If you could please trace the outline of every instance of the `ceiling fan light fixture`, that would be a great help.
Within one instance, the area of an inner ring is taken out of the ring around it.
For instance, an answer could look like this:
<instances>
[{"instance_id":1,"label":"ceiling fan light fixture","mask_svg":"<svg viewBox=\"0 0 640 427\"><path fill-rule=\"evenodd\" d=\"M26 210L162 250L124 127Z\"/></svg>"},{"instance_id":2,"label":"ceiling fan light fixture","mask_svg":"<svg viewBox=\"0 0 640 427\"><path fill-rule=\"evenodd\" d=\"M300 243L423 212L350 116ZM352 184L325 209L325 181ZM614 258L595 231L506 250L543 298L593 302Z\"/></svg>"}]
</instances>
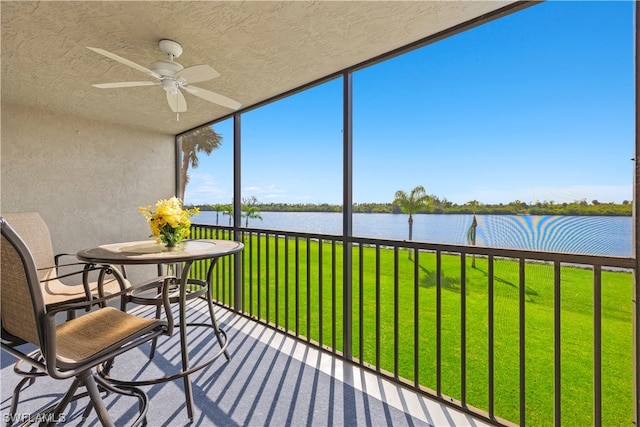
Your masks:
<instances>
[{"instance_id":1,"label":"ceiling fan light fixture","mask_svg":"<svg viewBox=\"0 0 640 427\"><path fill-rule=\"evenodd\" d=\"M169 78L166 78L162 79L161 84L164 90L169 93L175 94L178 90L178 86L177 82L173 79Z\"/></svg>"}]
</instances>

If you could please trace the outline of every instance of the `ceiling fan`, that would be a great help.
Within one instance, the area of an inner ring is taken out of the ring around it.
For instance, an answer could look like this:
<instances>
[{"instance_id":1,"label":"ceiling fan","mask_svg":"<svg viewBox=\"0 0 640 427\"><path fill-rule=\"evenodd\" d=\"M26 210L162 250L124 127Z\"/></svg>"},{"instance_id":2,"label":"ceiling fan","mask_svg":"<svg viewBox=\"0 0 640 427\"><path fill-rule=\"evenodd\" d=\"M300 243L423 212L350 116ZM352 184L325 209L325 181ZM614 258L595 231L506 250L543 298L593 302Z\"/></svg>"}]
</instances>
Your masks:
<instances>
[{"instance_id":1,"label":"ceiling fan","mask_svg":"<svg viewBox=\"0 0 640 427\"><path fill-rule=\"evenodd\" d=\"M183 50L180 44L171 40L164 39L159 41L159 47L162 52L168 55L168 59L162 59L153 63L149 69L103 49L88 47L88 49L142 72L155 79L157 81L141 81L105 83L91 85L98 88L120 88L144 86L161 86L165 90L168 104L172 111L176 113L187 112L187 107L185 98L181 90L210 102L235 110L240 109L241 103L214 92L190 85L190 84L210 80L221 76L218 72L208 65L196 65L185 68L173 59L180 56Z\"/></svg>"}]
</instances>

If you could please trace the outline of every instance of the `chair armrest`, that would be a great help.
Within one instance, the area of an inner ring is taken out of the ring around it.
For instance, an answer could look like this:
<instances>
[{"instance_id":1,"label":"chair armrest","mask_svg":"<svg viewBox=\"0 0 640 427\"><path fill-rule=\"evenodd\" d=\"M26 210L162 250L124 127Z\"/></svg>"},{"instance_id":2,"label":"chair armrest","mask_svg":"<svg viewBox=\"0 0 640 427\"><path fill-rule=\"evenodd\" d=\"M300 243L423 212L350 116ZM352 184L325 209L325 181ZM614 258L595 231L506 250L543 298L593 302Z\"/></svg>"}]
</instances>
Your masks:
<instances>
[{"instance_id":1,"label":"chair armrest","mask_svg":"<svg viewBox=\"0 0 640 427\"><path fill-rule=\"evenodd\" d=\"M40 282L45 282L70 277L81 274L87 274L92 271L99 271L107 269L111 270L116 267L109 265L94 264L84 263L72 263L68 264L64 264L56 265L56 269L60 267L73 267L75 266L82 267L82 269L75 271L63 274L56 274L56 276L45 279L40 280ZM37 269L37 271L46 271L51 269L51 267L46 267Z\"/></svg>"},{"instance_id":2,"label":"chair armrest","mask_svg":"<svg viewBox=\"0 0 640 427\"><path fill-rule=\"evenodd\" d=\"M84 266L89 263L84 262L80 262L73 254L65 253L61 253L54 256L54 260L56 272L56 275L60 275L60 269L63 267L67 267ZM63 263L61 261L62 257L73 257L73 262L69 262ZM38 270L43 270L47 269L46 267Z\"/></svg>"},{"instance_id":3,"label":"chair armrest","mask_svg":"<svg viewBox=\"0 0 640 427\"><path fill-rule=\"evenodd\" d=\"M65 256L75 257L75 255L67 253L61 253L54 256L54 260L56 267L60 265L60 259ZM77 258L76 259L77 261Z\"/></svg>"},{"instance_id":4,"label":"chair armrest","mask_svg":"<svg viewBox=\"0 0 640 427\"><path fill-rule=\"evenodd\" d=\"M62 267L77 266L90 264L90 263L79 261L78 260L75 254L61 253L54 256L55 267L56 269L56 274L60 274L58 270ZM75 262L62 264L60 259L63 257L72 257ZM127 278L126 270L124 265L120 265L118 266L122 273L124 278Z\"/></svg>"}]
</instances>

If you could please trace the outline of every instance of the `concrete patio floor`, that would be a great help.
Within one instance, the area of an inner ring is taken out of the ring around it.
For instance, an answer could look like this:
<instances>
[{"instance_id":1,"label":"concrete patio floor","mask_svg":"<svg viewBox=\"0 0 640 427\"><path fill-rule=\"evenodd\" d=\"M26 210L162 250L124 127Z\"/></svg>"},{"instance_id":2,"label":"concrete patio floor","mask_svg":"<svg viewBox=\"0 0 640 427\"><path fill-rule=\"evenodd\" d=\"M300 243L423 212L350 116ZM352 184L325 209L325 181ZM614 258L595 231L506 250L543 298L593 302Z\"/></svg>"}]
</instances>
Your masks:
<instances>
[{"instance_id":1,"label":"concrete patio floor","mask_svg":"<svg viewBox=\"0 0 640 427\"><path fill-rule=\"evenodd\" d=\"M325 353L285 335L222 308L216 308L219 323L228 335L231 361L221 357L205 368L192 375L195 411L193 424L189 424L181 379L144 388L149 397L148 426L331 426L482 426L486 424L454 409L425 397ZM152 378L177 371L180 365L179 341L175 335L160 342L154 359L149 361L147 354L149 347L143 346L117 358L112 374L116 378ZM44 376L22 392L17 415L35 413L53 403L67 389L71 380L53 380ZM190 360L195 364L210 351L218 348L211 330L200 327L189 327ZM135 398L110 395L104 398L109 411L118 426L127 426L136 415L137 405ZM12 390L20 379L13 371L14 358L3 352L1 362L2 397L0 411L6 424ZM81 416L89 399L83 398L72 403L65 413L65 426L91 426L100 425L93 411L85 422ZM206 322L206 304L199 300L189 302L188 322ZM151 315L149 308L136 307L131 310L144 315Z\"/></svg>"}]
</instances>

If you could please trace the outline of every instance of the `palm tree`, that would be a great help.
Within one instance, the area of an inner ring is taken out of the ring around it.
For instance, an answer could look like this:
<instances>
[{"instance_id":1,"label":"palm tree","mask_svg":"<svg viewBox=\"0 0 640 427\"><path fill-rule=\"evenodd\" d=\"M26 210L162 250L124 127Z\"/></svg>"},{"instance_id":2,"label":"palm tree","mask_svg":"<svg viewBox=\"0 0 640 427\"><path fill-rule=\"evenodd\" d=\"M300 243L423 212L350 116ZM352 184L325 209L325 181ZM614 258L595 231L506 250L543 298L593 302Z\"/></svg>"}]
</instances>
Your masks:
<instances>
[{"instance_id":1,"label":"palm tree","mask_svg":"<svg viewBox=\"0 0 640 427\"><path fill-rule=\"evenodd\" d=\"M259 219L262 220L259 210L257 206L258 202L257 198L254 196L242 199L243 204L242 205L243 215L246 219L245 223L245 227L248 227L249 218Z\"/></svg>"},{"instance_id":2,"label":"palm tree","mask_svg":"<svg viewBox=\"0 0 640 427\"><path fill-rule=\"evenodd\" d=\"M475 215L478 207L481 203L475 199L468 202L467 203L471 208L473 212L473 217L471 225L467 232L467 241L470 245L475 246L476 244L476 235L477 221ZM475 254L472 254L472 263L471 267L476 269L475 258Z\"/></svg>"},{"instance_id":3,"label":"palm tree","mask_svg":"<svg viewBox=\"0 0 640 427\"><path fill-rule=\"evenodd\" d=\"M475 213L474 213L471 225L468 230L467 233L467 241L470 245L475 246L476 244L476 234L477 222L476 218ZM475 254L472 254L472 262L471 266L472 268L476 268L475 259Z\"/></svg>"},{"instance_id":4,"label":"palm tree","mask_svg":"<svg viewBox=\"0 0 640 427\"><path fill-rule=\"evenodd\" d=\"M216 225L220 224L219 223L219 214L222 209L223 211L224 205L217 204L213 204L209 206L211 207L210 208L216 212Z\"/></svg>"},{"instance_id":5,"label":"palm tree","mask_svg":"<svg viewBox=\"0 0 640 427\"><path fill-rule=\"evenodd\" d=\"M412 241L413 214L428 208L430 204L430 198L427 194L423 186L419 185L414 188L408 195L404 190L399 190L395 193L395 197L393 203L399 207L403 213L407 213L409 216L408 220L409 228L409 233L408 240ZM409 251L409 259L411 259L411 251Z\"/></svg>"},{"instance_id":6,"label":"palm tree","mask_svg":"<svg viewBox=\"0 0 640 427\"><path fill-rule=\"evenodd\" d=\"M229 204L231 205L225 205L221 206L221 207L223 214L224 215L228 215L229 217L229 226L233 225L232 224L232 221L234 209L233 208L233 204Z\"/></svg>"},{"instance_id":7,"label":"palm tree","mask_svg":"<svg viewBox=\"0 0 640 427\"><path fill-rule=\"evenodd\" d=\"M248 207L243 207L244 215L246 219L245 223L245 227L248 227L248 224L249 218L259 219L262 220L260 213L258 208L254 206L250 207L246 206Z\"/></svg>"},{"instance_id":8,"label":"palm tree","mask_svg":"<svg viewBox=\"0 0 640 427\"><path fill-rule=\"evenodd\" d=\"M210 155L212 151L220 147L222 144L223 137L214 131L212 126L204 126L179 137L178 141L180 142L183 155L182 160L180 180L180 191L179 198L184 199L186 186L189 179L188 170L190 166L195 169L199 166L198 153L204 152L205 154Z\"/></svg>"}]
</instances>

